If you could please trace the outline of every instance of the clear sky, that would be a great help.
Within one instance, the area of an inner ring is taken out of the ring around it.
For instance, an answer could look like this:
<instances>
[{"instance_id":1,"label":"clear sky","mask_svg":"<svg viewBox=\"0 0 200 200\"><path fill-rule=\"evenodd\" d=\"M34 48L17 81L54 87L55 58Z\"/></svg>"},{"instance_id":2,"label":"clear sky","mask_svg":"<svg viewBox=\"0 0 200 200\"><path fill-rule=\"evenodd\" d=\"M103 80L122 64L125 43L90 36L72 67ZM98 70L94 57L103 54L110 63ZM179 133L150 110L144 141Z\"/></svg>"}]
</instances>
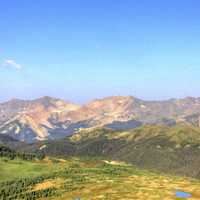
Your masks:
<instances>
[{"instance_id":1,"label":"clear sky","mask_svg":"<svg viewBox=\"0 0 200 200\"><path fill-rule=\"evenodd\" d=\"M66 99L80 103L96 98L114 95L131 95L146 99L165 99L173 97L200 96L200 0L194 0L28 0L0 0L0 102L13 98L22 98L27 99L47 95Z\"/></svg>"}]
</instances>

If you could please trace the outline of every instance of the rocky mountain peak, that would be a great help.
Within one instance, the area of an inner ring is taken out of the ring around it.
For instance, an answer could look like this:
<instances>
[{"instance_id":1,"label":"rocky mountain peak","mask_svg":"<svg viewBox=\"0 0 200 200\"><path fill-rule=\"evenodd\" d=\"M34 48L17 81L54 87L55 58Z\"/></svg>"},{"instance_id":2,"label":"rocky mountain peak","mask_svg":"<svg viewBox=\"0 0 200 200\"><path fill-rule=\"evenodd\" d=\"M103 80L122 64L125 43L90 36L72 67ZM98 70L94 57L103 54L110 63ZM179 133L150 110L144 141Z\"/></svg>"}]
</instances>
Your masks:
<instances>
[{"instance_id":1,"label":"rocky mountain peak","mask_svg":"<svg viewBox=\"0 0 200 200\"><path fill-rule=\"evenodd\" d=\"M22 100L16 99L0 104L0 133L7 133L15 138L16 132L19 137L20 133L21 133L25 139L29 139L34 136L34 138L52 138L63 137L69 134L72 134L80 129L100 127L125 128L131 128L139 126L143 124L158 124L173 125L180 122L185 122L196 126L200 126L200 98L189 97L182 99L172 99L164 101L146 101L130 96L112 96L94 100L84 105L80 106L61 99L45 96L34 100ZM28 137L29 132L31 132L31 137ZM27 127L25 128L19 128L20 127ZM10 127L15 127L14 129Z\"/></svg>"}]
</instances>

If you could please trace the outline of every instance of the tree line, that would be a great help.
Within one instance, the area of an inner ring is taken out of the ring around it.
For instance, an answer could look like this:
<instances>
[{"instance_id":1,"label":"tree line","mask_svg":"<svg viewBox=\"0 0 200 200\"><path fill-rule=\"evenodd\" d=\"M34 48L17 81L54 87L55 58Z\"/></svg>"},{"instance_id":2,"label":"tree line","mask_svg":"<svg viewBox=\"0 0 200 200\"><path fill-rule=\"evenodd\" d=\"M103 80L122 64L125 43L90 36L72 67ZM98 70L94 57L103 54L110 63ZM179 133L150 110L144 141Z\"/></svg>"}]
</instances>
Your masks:
<instances>
[{"instance_id":1,"label":"tree line","mask_svg":"<svg viewBox=\"0 0 200 200\"><path fill-rule=\"evenodd\" d=\"M16 158L19 158L25 160L33 160L37 159L41 160L44 159L45 155L44 153L40 151L36 151L35 153L25 153L17 152L14 150L13 150L6 146L1 145L0 148L0 157L6 157L12 160Z\"/></svg>"}]
</instances>

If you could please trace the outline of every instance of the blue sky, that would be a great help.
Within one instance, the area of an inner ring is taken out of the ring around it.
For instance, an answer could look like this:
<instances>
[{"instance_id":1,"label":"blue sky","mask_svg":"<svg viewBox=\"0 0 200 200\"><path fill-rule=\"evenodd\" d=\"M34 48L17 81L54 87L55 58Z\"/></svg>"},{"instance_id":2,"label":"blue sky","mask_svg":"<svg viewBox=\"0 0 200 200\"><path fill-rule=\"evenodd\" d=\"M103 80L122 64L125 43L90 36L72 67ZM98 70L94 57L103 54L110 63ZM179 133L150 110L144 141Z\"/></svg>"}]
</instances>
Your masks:
<instances>
[{"instance_id":1,"label":"blue sky","mask_svg":"<svg viewBox=\"0 0 200 200\"><path fill-rule=\"evenodd\" d=\"M0 0L0 102L13 98L31 99L46 95L63 98L79 103L86 102L94 98L115 95L131 95L146 99L165 99L175 97L200 96L200 1L196 0L169 0L165 1L157 0L56 0L29 0Z\"/></svg>"}]
</instances>

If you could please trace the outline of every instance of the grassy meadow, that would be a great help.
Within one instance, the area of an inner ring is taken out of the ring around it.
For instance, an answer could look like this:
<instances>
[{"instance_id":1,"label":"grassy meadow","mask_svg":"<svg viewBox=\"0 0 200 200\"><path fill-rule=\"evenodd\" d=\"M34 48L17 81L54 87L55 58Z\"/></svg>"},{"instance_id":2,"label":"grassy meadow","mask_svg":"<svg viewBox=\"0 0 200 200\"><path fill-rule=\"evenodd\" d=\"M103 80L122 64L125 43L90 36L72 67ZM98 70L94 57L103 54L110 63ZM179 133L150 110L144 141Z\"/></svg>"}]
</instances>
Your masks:
<instances>
[{"instance_id":1,"label":"grassy meadow","mask_svg":"<svg viewBox=\"0 0 200 200\"><path fill-rule=\"evenodd\" d=\"M191 200L196 200L200 199L200 182L194 179L173 176L154 173L144 170L140 170L131 165L122 162L94 159L72 158L64 160L65 159L53 159L47 158L41 161L24 161L19 159L13 160L9 160L5 158L1 158L0 163L0 199L4 199L8 200L15 199L21 199L68 200L74 200L78 199L85 200L121 200L125 199L130 200L134 199L143 200L165 200L178 199L175 194L178 190L187 192L192 195Z\"/></svg>"},{"instance_id":2,"label":"grassy meadow","mask_svg":"<svg viewBox=\"0 0 200 200\"><path fill-rule=\"evenodd\" d=\"M52 166L42 161L43 162L34 162L26 161L18 159L14 160L10 160L6 158L0 158L0 182L5 181L13 180L21 178L30 177L34 177L39 176L46 173L49 173L57 167L53 166Z\"/></svg>"}]
</instances>

